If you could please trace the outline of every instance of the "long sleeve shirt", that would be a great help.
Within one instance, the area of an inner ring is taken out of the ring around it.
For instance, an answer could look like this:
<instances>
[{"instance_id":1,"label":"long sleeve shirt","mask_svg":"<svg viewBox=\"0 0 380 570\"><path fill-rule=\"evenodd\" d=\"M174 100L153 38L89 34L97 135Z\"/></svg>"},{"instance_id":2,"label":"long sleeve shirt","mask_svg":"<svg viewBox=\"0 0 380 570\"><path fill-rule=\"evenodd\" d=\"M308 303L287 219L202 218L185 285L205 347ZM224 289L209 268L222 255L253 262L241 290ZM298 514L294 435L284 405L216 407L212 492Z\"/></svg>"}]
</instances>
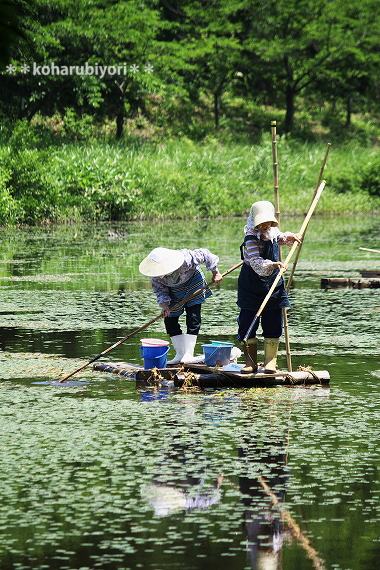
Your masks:
<instances>
[{"instance_id":1,"label":"long sleeve shirt","mask_svg":"<svg viewBox=\"0 0 380 570\"><path fill-rule=\"evenodd\" d=\"M254 241L249 241L245 243L244 252L244 262L250 265L257 274L261 276L266 276L271 275L275 267L274 262L268 259L264 259L262 255L264 248L262 243ZM265 240L263 241L270 239L272 242L275 238L280 246L284 245L291 246L294 242L291 232L281 233L277 227L271 227L264 235L257 229L250 229L246 227L245 230L245 235L255 235L258 239Z\"/></svg>"},{"instance_id":2,"label":"long sleeve shirt","mask_svg":"<svg viewBox=\"0 0 380 570\"><path fill-rule=\"evenodd\" d=\"M170 292L170 288L179 286L189 280L194 274L198 265L205 264L207 270L213 271L217 270L219 259L219 257L212 253L208 249L200 248L199 249L193 250L184 249L180 250L184 256L184 262L179 269L168 275L161 277L152 277L151 282L152 288L156 296L159 306L163 303L171 301Z\"/></svg>"}]
</instances>

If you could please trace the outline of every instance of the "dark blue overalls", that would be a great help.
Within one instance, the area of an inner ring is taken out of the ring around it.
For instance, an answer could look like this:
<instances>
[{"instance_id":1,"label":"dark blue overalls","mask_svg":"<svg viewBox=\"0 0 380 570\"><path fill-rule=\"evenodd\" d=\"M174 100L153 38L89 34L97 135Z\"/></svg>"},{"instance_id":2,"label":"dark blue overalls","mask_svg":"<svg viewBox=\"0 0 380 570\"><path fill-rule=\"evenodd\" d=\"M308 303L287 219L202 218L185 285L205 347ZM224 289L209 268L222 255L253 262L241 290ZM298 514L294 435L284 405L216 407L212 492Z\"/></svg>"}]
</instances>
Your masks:
<instances>
[{"instance_id":1,"label":"dark blue overalls","mask_svg":"<svg viewBox=\"0 0 380 570\"><path fill-rule=\"evenodd\" d=\"M271 275L267 276L261 276L256 273L249 264L244 263L242 267L238 280L238 295L237 304L240 308L240 313L238 319L239 328L238 331L238 340L242 341L245 335L275 279L279 270L275 269ZM260 317L256 322L250 334L250 338L255 337L259 325L260 319L264 338L279 338L282 333L282 308L291 306L284 285L282 277L276 286L263 311ZM241 253L241 258L244 259L243 249L247 241L254 241L263 245L264 249L261 257L274 261L279 261L279 247L276 240L263 241L252 235L247 235L243 243L240 247Z\"/></svg>"}]
</instances>

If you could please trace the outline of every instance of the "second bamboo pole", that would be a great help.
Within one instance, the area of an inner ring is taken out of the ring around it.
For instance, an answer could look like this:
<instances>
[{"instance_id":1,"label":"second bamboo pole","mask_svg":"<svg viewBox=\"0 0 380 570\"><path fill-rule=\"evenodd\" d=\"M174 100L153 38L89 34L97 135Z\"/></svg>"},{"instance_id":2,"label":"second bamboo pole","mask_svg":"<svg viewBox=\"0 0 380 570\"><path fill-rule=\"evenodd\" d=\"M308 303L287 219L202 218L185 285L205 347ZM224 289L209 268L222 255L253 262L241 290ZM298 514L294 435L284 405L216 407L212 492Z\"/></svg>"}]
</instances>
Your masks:
<instances>
[{"instance_id":1,"label":"second bamboo pole","mask_svg":"<svg viewBox=\"0 0 380 570\"><path fill-rule=\"evenodd\" d=\"M277 148L276 125L276 121L271 121L272 147L273 164L274 186L274 190L275 212L278 222L278 226L280 229L280 210L279 197L278 174L278 157ZM287 312L286 308L282 309L285 342L287 366L287 371L292 372L292 364L290 348L289 332ZM280 247L279 250L279 261L282 261L282 252Z\"/></svg>"}]
</instances>

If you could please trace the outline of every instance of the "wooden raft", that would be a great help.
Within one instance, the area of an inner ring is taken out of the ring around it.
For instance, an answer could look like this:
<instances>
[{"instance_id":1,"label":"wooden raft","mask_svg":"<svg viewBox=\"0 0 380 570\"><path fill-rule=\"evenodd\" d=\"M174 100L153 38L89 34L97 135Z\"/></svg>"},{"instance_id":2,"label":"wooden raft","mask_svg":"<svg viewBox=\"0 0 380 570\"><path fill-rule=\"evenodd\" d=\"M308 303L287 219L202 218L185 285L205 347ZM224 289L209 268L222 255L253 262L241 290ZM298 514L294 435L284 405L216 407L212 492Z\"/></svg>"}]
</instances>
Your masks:
<instances>
[{"instance_id":1,"label":"wooden raft","mask_svg":"<svg viewBox=\"0 0 380 570\"><path fill-rule=\"evenodd\" d=\"M362 277L367 278L372 278L376 277L380 278L380 270L361 270L359 271Z\"/></svg>"},{"instance_id":2,"label":"wooden raft","mask_svg":"<svg viewBox=\"0 0 380 570\"><path fill-rule=\"evenodd\" d=\"M224 371L222 368L212 367L202 364L188 364L177 367L173 366L165 369L148 369L128 363L107 363L99 362L94 364L94 370L102 371L133 378L137 381L152 383L157 383L160 378L173 382L174 387L191 386L198 386L202 388L211 387L232 387L241 388L301 385L327 385L330 381L330 376L327 370L319 371L300 370L291 372L279 370L272 374L267 374L259 371L253 374L244 374Z\"/></svg>"},{"instance_id":3,"label":"wooden raft","mask_svg":"<svg viewBox=\"0 0 380 570\"><path fill-rule=\"evenodd\" d=\"M325 289L346 287L350 287L355 289L370 288L380 288L380 277L370 277L364 278L321 278L321 287Z\"/></svg>"}]
</instances>

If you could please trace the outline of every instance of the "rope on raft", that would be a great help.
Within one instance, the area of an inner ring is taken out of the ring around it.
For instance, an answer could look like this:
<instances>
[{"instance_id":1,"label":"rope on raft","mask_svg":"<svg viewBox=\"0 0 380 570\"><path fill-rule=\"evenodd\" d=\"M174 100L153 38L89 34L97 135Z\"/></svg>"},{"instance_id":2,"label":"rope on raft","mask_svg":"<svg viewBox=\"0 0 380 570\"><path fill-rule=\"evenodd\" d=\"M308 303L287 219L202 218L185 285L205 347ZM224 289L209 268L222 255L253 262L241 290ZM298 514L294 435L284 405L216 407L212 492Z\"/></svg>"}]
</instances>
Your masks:
<instances>
[{"instance_id":1,"label":"rope on raft","mask_svg":"<svg viewBox=\"0 0 380 570\"><path fill-rule=\"evenodd\" d=\"M322 380L318 377L310 366L305 366L307 367L302 366L298 366L297 371L304 372L311 374L311 376L321 384L322 384ZM285 377L291 384L295 384L297 380L290 372L288 372Z\"/></svg>"},{"instance_id":2,"label":"rope on raft","mask_svg":"<svg viewBox=\"0 0 380 570\"><path fill-rule=\"evenodd\" d=\"M320 385L321 383L321 379L318 377L310 366L305 367L301 366L299 366L298 369L298 371L302 371L310 373L314 379L319 381Z\"/></svg>"}]
</instances>

